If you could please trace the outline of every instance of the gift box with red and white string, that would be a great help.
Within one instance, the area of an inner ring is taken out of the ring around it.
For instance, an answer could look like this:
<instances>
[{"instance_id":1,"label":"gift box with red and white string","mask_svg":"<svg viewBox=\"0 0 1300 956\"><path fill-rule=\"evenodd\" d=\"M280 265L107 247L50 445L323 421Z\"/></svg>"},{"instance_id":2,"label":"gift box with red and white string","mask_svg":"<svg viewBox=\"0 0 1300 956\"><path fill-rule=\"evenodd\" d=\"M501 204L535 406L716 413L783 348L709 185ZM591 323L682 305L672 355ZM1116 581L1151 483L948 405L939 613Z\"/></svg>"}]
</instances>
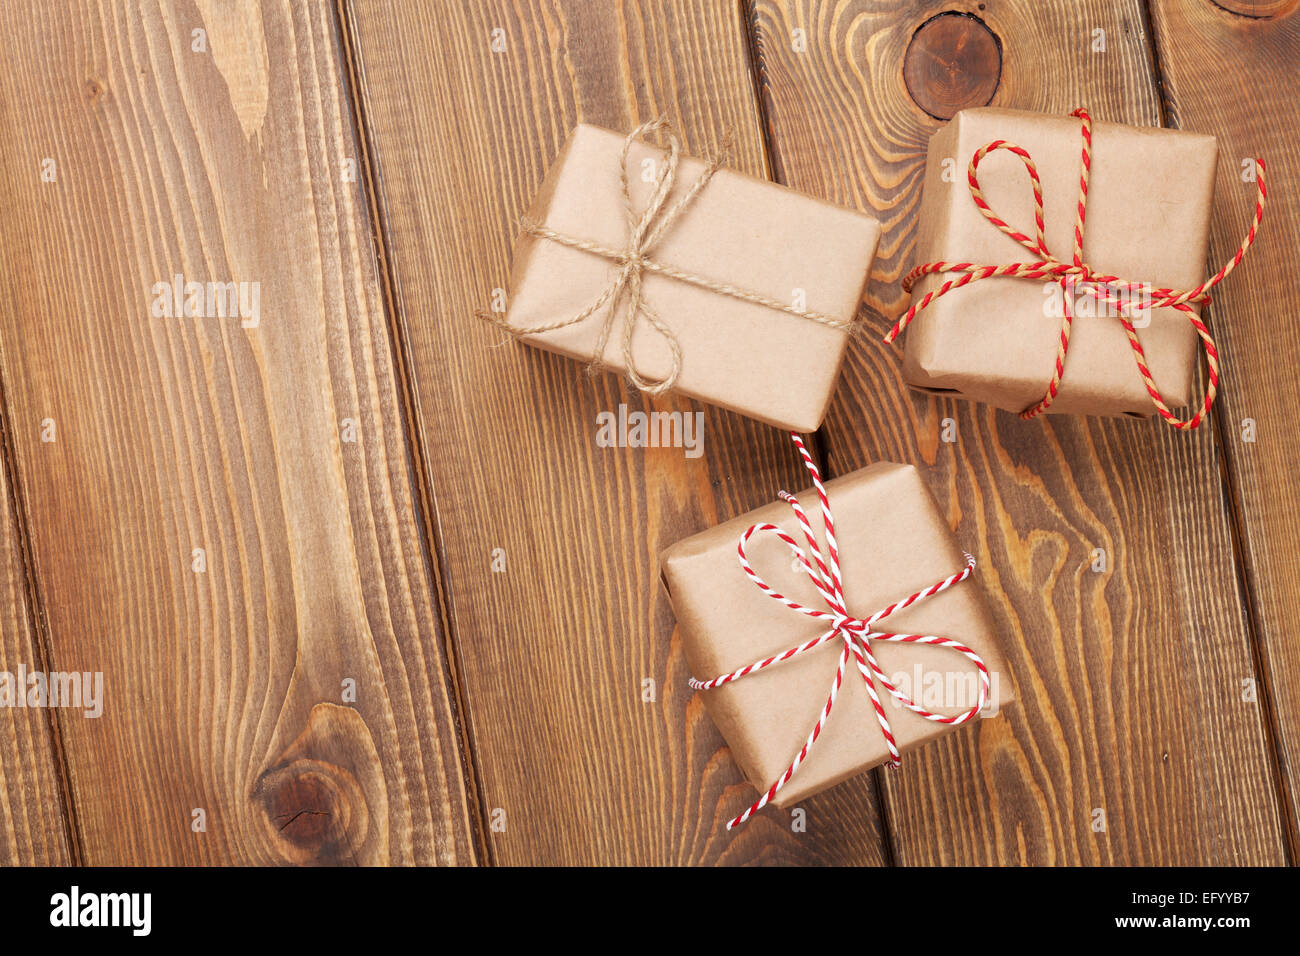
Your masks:
<instances>
[{"instance_id":1,"label":"gift box with red and white string","mask_svg":"<svg viewBox=\"0 0 1300 956\"><path fill-rule=\"evenodd\" d=\"M907 328L903 377L912 387L940 395L968 398L1033 417L1046 412L1144 416L1157 413L1176 428L1195 428L1205 420L1225 370L1212 333L1201 314L1215 286L1239 265L1259 231L1267 192L1263 159L1247 160L1241 195L1230 200L1242 208L1243 237L1234 254L1208 279L1205 265L1215 179L1220 170L1214 136L1094 121L1086 109L1062 116L990 108L964 110L930 139L913 269L902 284L912 295L910 306L885 339L891 342Z\"/></svg>"},{"instance_id":2,"label":"gift box with red and white string","mask_svg":"<svg viewBox=\"0 0 1300 956\"><path fill-rule=\"evenodd\" d=\"M814 486L675 544L661 555L662 578L672 603L696 688L740 767L759 792L748 811L738 806L734 826L768 803L785 806L880 763L896 764L910 749L961 726L994 715L1012 699L1011 685L973 559L963 553L916 468L882 462L824 484L797 435L795 441Z\"/></svg>"}]
</instances>

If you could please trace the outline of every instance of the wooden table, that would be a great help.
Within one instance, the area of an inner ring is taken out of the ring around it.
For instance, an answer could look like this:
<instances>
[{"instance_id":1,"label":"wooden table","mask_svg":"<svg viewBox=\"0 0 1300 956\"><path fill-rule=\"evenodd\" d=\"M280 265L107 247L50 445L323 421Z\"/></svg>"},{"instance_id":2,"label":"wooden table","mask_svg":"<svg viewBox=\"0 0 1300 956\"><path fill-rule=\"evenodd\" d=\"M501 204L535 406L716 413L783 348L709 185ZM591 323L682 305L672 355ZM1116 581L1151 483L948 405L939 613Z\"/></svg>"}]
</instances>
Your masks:
<instances>
[{"instance_id":1,"label":"wooden table","mask_svg":"<svg viewBox=\"0 0 1300 956\"><path fill-rule=\"evenodd\" d=\"M10 58L0 74L0 382L2 407L0 668L104 674L103 716L65 709L0 709L0 863L1278 864L1296 860L1300 751L1300 513L1297 509L1300 206L1294 75L1300 56L1299 0L673 0L661 2L347 0L24 3L0 5ZM884 458L917 464L983 570L1019 692L1013 708L912 755L901 772L870 772L803 803L802 828L774 809L730 835L722 824L752 797L687 678L655 560L662 546L765 502L801 470L787 440L774 429L678 398L646 399L613 376L512 344L471 315L506 287L514 226L572 125L581 120L620 130L665 111L698 155L735 133L737 167L877 215L886 227L862 322L878 333L903 311L926 140L958 108L986 103L1213 132L1221 148L1210 259L1233 250L1253 203L1241 160L1267 157L1273 193L1261 240L1209 309L1227 374L1211 425L1185 435L1154 421L1017 417L903 389L898 356L873 333L856 338L816 452L832 475ZM596 415L618 407L705 412L705 454L596 447ZM259 282L259 319L157 315L155 284L182 281Z\"/></svg>"}]
</instances>

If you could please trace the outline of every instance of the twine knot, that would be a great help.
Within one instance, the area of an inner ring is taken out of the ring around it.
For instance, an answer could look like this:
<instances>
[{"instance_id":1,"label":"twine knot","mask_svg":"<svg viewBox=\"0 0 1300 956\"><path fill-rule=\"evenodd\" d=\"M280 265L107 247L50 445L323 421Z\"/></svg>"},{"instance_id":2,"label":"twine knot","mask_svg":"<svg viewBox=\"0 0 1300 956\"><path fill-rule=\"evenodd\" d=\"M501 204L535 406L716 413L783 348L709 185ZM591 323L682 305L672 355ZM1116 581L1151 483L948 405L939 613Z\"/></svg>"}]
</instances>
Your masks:
<instances>
[{"instance_id":1,"label":"twine knot","mask_svg":"<svg viewBox=\"0 0 1300 956\"><path fill-rule=\"evenodd\" d=\"M656 260L649 255L720 170L731 147L731 134L690 187L672 205L667 202L676 184L682 152L680 140L664 116L640 125L625 138L620 161L620 180L628 237L622 249L561 233L531 219L521 221L522 233L599 256L620 267L616 276L589 305L572 316L526 328L511 325L507 315L481 311L476 314L515 337L542 333L580 324L606 309L593 349L588 369L604 368L603 357L615 323L622 316L622 360L630 382L639 389L655 396L673 388L682 370L682 350L677 336L647 301L642 291L646 274L659 275L718 294L843 330L852 329L852 321L812 310L799 309L765 295L705 277ZM668 141L665 159L657 164L654 185L647 208L638 215L632 200L629 175L629 153L634 140L661 131ZM633 353L633 336L642 318L667 342L671 356L670 372L659 380L640 372Z\"/></svg>"},{"instance_id":2,"label":"twine knot","mask_svg":"<svg viewBox=\"0 0 1300 956\"><path fill-rule=\"evenodd\" d=\"M870 628L866 621L844 615L836 614L832 620L832 627L847 640L852 640L853 636L859 636L864 637L870 634Z\"/></svg>"},{"instance_id":3,"label":"twine knot","mask_svg":"<svg viewBox=\"0 0 1300 956\"><path fill-rule=\"evenodd\" d=\"M994 277L1037 278L1059 278L1063 294L1063 317L1053 376L1042 399L1019 414L1028 420L1046 411L1056 399L1063 375L1073 321L1072 286L1079 286L1097 302L1116 307L1116 313L1134 353L1137 370L1158 413L1175 429L1196 429L1207 416L1216 395L1220 377L1218 351L1206 325L1194 312L1191 303L1210 304L1209 291L1238 266L1257 235L1267 196L1264 159L1256 159L1258 195L1253 220L1235 255L1212 277L1191 290L1149 289L1150 284L1097 273L1082 259L1092 148L1091 117L1082 107L1070 113L1081 120L1081 167L1072 261L1068 264L1047 251L1044 235L1044 209L1041 183L1034 161L1024 148L1003 140L992 141L974 152L968 168L968 185L973 201L987 220L1037 256L1036 260L996 266L938 261L917 266L903 279L903 291L910 293L915 282L925 275L945 273L958 274L911 306L885 336L884 343L892 343L920 312L937 298L972 282ZM1144 350L1132 322L1133 296L1150 294L1146 309L1171 307L1184 312L1200 337L1207 363L1207 387L1199 408L1189 419L1180 419L1169 409L1150 372ZM979 163L990 153L1004 149L1019 157L1028 172L1034 197L1036 237L1031 239L999 218L984 199L977 174Z\"/></svg>"},{"instance_id":4,"label":"twine knot","mask_svg":"<svg viewBox=\"0 0 1300 956\"><path fill-rule=\"evenodd\" d=\"M1049 258L1047 261L1051 267L1053 274L1065 277L1072 277L1082 282L1092 282L1095 275L1087 265L1073 265L1064 263L1054 258Z\"/></svg>"},{"instance_id":5,"label":"twine knot","mask_svg":"<svg viewBox=\"0 0 1300 956\"><path fill-rule=\"evenodd\" d=\"M739 538L738 555L742 570L761 591L796 612L831 624L828 631L798 646L710 680L689 679L689 686L696 690L710 690L805 653L839 637L844 644L826 703L804 745L784 772L758 800L727 824L728 830L743 823L774 798L802 764L821 733L836 700L850 657L856 662L890 754L889 767L897 767L902 760L888 718L875 685L878 681L899 704L930 721L956 725L972 719L985 707L990 687L989 671L977 652L955 641L937 636L871 631L878 621L963 581L973 573L976 561L967 553L964 569L925 589L912 594L862 619L849 615L845 605L838 547L829 500L816 466L798 434L791 435L812 480L820 501L827 548L824 554L804 510L795 497L783 491L777 496L792 507L807 543L807 551L777 526L765 523L752 526ZM926 644L958 651L974 664L980 676L980 689L976 705L961 713L949 716L928 712L889 680L870 646L875 641ZM753 535L769 532L785 542L827 606L828 611L802 605L776 591L755 572L746 556L746 545Z\"/></svg>"}]
</instances>

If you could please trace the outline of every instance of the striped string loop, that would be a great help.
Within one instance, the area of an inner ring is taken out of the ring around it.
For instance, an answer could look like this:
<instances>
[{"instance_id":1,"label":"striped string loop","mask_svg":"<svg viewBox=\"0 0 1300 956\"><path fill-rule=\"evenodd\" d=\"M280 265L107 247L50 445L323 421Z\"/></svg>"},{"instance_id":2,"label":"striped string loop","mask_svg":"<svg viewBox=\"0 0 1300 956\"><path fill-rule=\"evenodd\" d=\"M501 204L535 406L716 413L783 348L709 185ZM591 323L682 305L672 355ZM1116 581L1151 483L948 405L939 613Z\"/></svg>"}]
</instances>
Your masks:
<instances>
[{"instance_id":1,"label":"striped string loop","mask_svg":"<svg viewBox=\"0 0 1300 956\"><path fill-rule=\"evenodd\" d=\"M936 261L917 266L903 279L903 290L909 293L921 277L934 274L955 274L912 305L883 339L891 344L923 309L939 297L973 282L996 277L1057 280L1062 290L1063 313L1054 371L1043 398L1019 414L1029 420L1049 409L1059 392L1070 342L1076 290L1107 306L1113 306L1134 354L1138 371L1157 412L1173 427L1184 430L1197 428L1209 414L1220 383L1219 354L1208 329L1191 304L1209 305L1209 291L1236 268L1255 239L1262 220L1267 194L1264 159L1255 159L1258 194L1252 223L1233 257L1209 279L1190 290L1150 289L1148 284L1099 273L1084 262L1082 254L1091 166L1092 135L1090 114L1082 107L1071 114L1081 120L1081 165L1071 261L1065 263L1046 248L1041 180L1033 159L1023 147L997 139L975 151L968 168L968 185L973 201L987 220L1038 258L997 266L958 262ZM1147 300L1141 310L1171 307L1183 312L1199 336L1206 357L1207 386L1199 407L1188 419L1179 419L1169 408L1155 382L1133 322L1135 301ZM1027 170L1034 198L1036 236L1031 239L997 216L984 199L976 170L987 154L1003 149L1018 157Z\"/></svg>"},{"instance_id":2,"label":"striped string loop","mask_svg":"<svg viewBox=\"0 0 1300 956\"><path fill-rule=\"evenodd\" d=\"M792 438L811 477L819 499L824 524L826 548L824 553L803 508L795 497L784 491L778 496L792 507L807 545L806 552L787 532L767 522L749 527L739 539L738 554L742 570L761 591L797 613L825 622L829 629L822 634L788 650L709 680L690 679L689 684L695 690L710 690L791 659L839 638L842 644L833 681L823 709L800 751L781 775L756 802L726 825L729 830L743 823L775 797L804 762L823 729L839 693L850 659L856 666L871 701L890 755L889 767L899 766L900 752L876 685L877 681L900 705L929 720L946 724L960 724L973 719L986 704L990 686L989 670L976 652L961 643L937 636L872 630L875 625L892 614L963 581L973 573L976 561L968 553L964 569L921 591L915 592L862 619L849 614L846 607L833 517L820 473L800 437L792 433ZM980 688L977 702L968 710L955 715L936 714L926 710L889 680L870 647L875 641L925 644L956 651L970 660L979 672ZM745 550L751 538L764 533L774 535L785 543L813 584L827 609L805 606L778 592L753 569Z\"/></svg>"}]
</instances>

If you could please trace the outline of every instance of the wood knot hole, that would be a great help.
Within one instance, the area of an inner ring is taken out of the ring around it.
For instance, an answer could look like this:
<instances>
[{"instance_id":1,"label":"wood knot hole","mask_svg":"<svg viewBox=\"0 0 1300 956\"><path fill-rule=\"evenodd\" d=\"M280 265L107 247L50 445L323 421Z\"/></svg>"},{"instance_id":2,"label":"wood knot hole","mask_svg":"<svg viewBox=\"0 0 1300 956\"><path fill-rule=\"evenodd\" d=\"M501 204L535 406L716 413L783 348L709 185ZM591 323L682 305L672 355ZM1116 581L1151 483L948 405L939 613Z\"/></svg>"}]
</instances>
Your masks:
<instances>
[{"instance_id":1,"label":"wood knot hole","mask_svg":"<svg viewBox=\"0 0 1300 956\"><path fill-rule=\"evenodd\" d=\"M263 802L268 819L281 838L298 849L328 856L346 842L345 833L349 815L345 797L340 791L337 782L314 770L297 768L275 775L262 790Z\"/></svg>"},{"instance_id":2,"label":"wood knot hole","mask_svg":"<svg viewBox=\"0 0 1300 956\"><path fill-rule=\"evenodd\" d=\"M1000 81L1002 54L1000 40L981 19L971 14L956 12L945 12L932 17L920 26L912 36L904 56L903 74L908 93L916 104L934 118L948 120L962 109L987 105L992 100Z\"/></svg>"}]
</instances>

